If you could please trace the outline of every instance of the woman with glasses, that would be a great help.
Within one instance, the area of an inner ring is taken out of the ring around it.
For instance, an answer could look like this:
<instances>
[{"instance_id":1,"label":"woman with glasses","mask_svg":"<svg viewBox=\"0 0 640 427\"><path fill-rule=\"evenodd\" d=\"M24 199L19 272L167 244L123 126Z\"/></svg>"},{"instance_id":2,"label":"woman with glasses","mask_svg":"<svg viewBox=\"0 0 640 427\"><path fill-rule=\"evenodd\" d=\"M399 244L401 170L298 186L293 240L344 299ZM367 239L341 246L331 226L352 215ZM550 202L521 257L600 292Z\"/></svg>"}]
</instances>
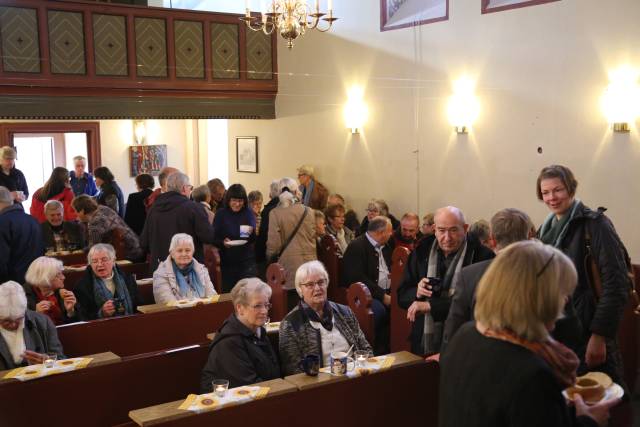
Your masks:
<instances>
[{"instance_id":1,"label":"woman with glasses","mask_svg":"<svg viewBox=\"0 0 640 427\"><path fill-rule=\"evenodd\" d=\"M281 323L279 334L279 353L282 360L283 375L289 375L301 372L299 365L300 360L311 353L320 357L321 366L329 366L329 359L332 352L347 352L353 344L353 351L362 350L372 352L372 348L366 339L353 313L348 307L327 300L328 274L321 262L317 261L311 261L300 266L296 272L295 279L295 286L301 300L299 304L289 313Z\"/></svg>"},{"instance_id":2,"label":"woman with glasses","mask_svg":"<svg viewBox=\"0 0 640 427\"><path fill-rule=\"evenodd\" d=\"M229 381L229 387L236 387L274 379L281 377L278 358L270 343L264 326L268 319L268 313L271 306L269 302L272 292L269 286L257 278L241 279L233 288L231 294L234 309L234 313L226 320L215 336L210 346L208 360L201 374L200 393L207 393L212 391L212 380L217 379L224 379Z\"/></svg>"},{"instance_id":3,"label":"woman with glasses","mask_svg":"<svg viewBox=\"0 0 640 427\"><path fill-rule=\"evenodd\" d=\"M367 216L363 220L357 233L358 236L367 232L369 221L378 216L383 216L388 217L391 221L393 230L397 229L400 225L400 221L392 215L390 214L388 205L385 200L379 199L372 199L369 203L366 210Z\"/></svg>"},{"instance_id":4,"label":"woman with glasses","mask_svg":"<svg viewBox=\"0 0 640 427\"><path fill-rule=\"evenodd\" d=\"M333 204L335 205L330 205L326 208L324 213L327 221L326 228L326 232L336 238L340 252L340 254L344 254L350 242L355 238L353 232L345 226L345 208L341 205Z\"/></svg>"},{"instance_id":5,"label":"woman with glasses","mask_svg":"<svg viewBox=\"0 0 640 427\"><path fill-rule=\"evenodd\" d=\"M64 288L64 283L65 277L63 273L63 263L59 260L51 257L41 256L34 260L30 265L25 276L26 283L32 287L33 293L28 296L28 304L29 308L45 315L49 317L55 325L57 325L79 321L80 319L76 298L73 292Z\"/></svg>"},{"instance_id":6,"label":"woman with glasses","mask_svg":"<svg viewBox=\"0 0 640 427\"><path fill-rule=\"evenodd\" d=\"M214 243L220 250L222 281L222 289L225 293L230 292L236 283L243 278L255 277L257 274L254 247L253 243L256 237L256 221L255 216L249 205L246 190L241 184L233 184L227 190L224 197L222 209L217 210L213 221L214 235Z\"/></svg>"}]
</instances>

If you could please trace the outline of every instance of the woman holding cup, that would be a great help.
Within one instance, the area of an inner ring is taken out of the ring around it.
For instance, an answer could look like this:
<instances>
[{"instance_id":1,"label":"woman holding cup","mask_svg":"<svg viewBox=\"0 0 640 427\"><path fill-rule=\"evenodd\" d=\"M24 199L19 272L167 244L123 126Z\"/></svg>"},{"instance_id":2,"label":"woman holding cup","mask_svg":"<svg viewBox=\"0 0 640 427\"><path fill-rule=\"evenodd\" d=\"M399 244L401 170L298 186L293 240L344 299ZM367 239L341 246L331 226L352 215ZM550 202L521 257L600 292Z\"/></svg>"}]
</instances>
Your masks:
<instances>
[{"instance_id":1,"label":"woman holding cup","mask_svg":"<svg viewBox=\"0 0 640 427\"><path fill-rule=\"evenodd\" d=\"M321 366L333 366L332 360L347 359L351 348L357 352L364 351L371 353L372 349L359 326L358 322L350 308L327 300L328 274L323 265L318 261L311 261L301 265L296 272L295 279L295 287L301 299L300 303L289 313L281 323L279 334L279 350L283 368L283 374L288 375L302 372L300 361L312 354L319 355Z\"/></svg>"},{"instance_id":2,"label":"woman holding cup","mask_svg":"<svg viewBox=\"0 0 640 427\"><path fill-rule=\"evenodd\" d=\"M221 384L217 384L214 391L212 381L226 378L230 387L236 387L273 379L281 377L278 358L270 343L264 326L268 321L268 313L271 306L269 302L272 292L269 286L257 278L247 278L239 281L232 289L231 295L234 308L234 312L223 324L211 343L208 360L202 372L200 385L201 393L207 393L212 391L221 392L220 388Z\"/></svg>"},{"instance_id":3,"label":"woman holding cup","mask_svg":"<svg viewBox=\"0 0 640 427\"><path fill-rule=\"evenodd\" d=\"M29 295L28 302L29 308L48 316L56 326L57 325L74 322L81 320L79 314L79 310L76 309L77 303L74 293L64 288L64 283L65 277L63 273L63 264L59 259L42 256L33 261L30 265L26 273L25 278L26 282L32 287L33 293Z\"/></svg>"}]
</instances>

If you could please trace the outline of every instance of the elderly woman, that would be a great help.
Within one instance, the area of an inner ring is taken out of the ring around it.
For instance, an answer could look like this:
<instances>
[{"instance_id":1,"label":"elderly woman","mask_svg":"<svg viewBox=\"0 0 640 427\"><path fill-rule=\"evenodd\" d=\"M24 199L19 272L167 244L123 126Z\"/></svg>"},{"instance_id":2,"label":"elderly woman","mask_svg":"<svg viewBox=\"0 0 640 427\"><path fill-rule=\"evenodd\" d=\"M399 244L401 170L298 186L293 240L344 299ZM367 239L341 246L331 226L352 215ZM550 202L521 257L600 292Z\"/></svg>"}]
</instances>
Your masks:
<instances>
[{"instance_id":1,"label":"elderly woman","mask_svg":"<svg viewBox=\"0 0 640 427\"><path fill-rule=\"evenodd\" d=\"M64 289L64 282L63 265L60 260L53 258L43 256L34 260L30 265L25 276L25 280L33 289L33 298L29 298L28 304L30 309L48 316L56 326L57 325L74 322L80 320L76 297L72 291Z\"/></svg>"},{"instance_id":2,"label":"elderly woman","mask_svg":"<svg viewBox=\"0 0 640 427\"><path fill-rule=\"evenodd\" d=\"M385 200L379 199L372 199L369 203L367 207L367 216L363 220L361 224L357 234L360 235L366 233L368 227L369 221L378 216L384 216L388 217L391 221L393 230L397 229L400 224L399 220L389 213L389 208Z\"/></svg>"},{"instance_id":3,"label":"elderly woman","mask_svg":"<svg viewBox=\"0 0 640 427\"><path fill-rule=\"evenodd\" d=\"M327 289L329 281L327 272L320 261L311 261L300 266L296 272L295 279L295 286L301 300L297 306L289 313L281 323L279 334L279 353L282 360L283 372L285 376L301 372L299 365L300 360L308 354L317 354L320 358L321 366L329 366L329 359L332 352L340 351L347 352L352 345L354 351L360 350L373 351L366 339L353 313L349 307L328 301L327 296Z\"/></svg>"},{"instance_id":4,"label":"elderly woman","mask_svg":"<svg viewBox=\"0 0 640 427\"><path fill-rule=\"evenodd\" d=\"M57 335L56 328L48 317L40 313L27 309L27 300L22 286L16 282L10 281L0 284L0 371L12 369L30 364L38 364L43 362L47 353L56 353L59 358L64 358L63 349Z\"/></svg>"},{"instance_id":5,"label":"elderly woman","mask_svg":"<svg viewBox=\"0 0 640 427\"><path fill-rule=\"evenodd\" d=\"M261 192L257 190L253 190L248 195L248 203L251 210L254 213L256 221L256 234L258 235L260 227L261 221L261 214L263 203L263 196Z\"/></svg>"},{"instance_id":6,"label":"elderly woman","mask_svg":"<svg viewBox=\"0 0 640 427\"><path fill-rule=\"evenodd\" d=\"M44 212L46 221L41 224L42 234L45 246L48 251L71 251L84 248L86 246L84 232L81 226L75 221L65 221L63 204L57 200L49 200L44 207Z\"/></svg>"},{"instance_id":7,"label":"elderly woman","mask_svg":"<svg viewBox=\"0 0 640 427\"><path fill-rule=\"evenodd\" d=\"M269 302L272 293L271 289L267 284L256 278L241 279L234 287L231 293L232 300L235 312L224 323L216 335L211 345L207 362L202 372L200 389L201 393L212 392L212 379L227 379L231 388L281 377L278 358L268 339L264 325L268 320L268 313L271 306Z\"/></svg>"},{"instance_id":8,"label":"elderly woman","mask_svg":"<svg viewBox=\"0 0 640 427\"><path fill-rule=\"evenodd\" d=\"M203 298L217 295L206 267L193 259L194 249L193 239L189 234L180 233L174 235L171 240L169 250L169 255L166 260L160 263L153 275L153 290L155 302L159 304L165 304L177 300Z\"/></svg>"},{"instance_id":9,"label":"elderly woman","mask_svg":"<svg viewBox=\"0 0 640 427\"><path fill-rule=\"evenodd\" d=\"M628 294L632 286L627 274L626 251L609 218L604 215L604 208L593 211L576 198L577 181L569 168L557 164L543 168L537 180L537 198L545 203L551 212L538 231L538 238L562 251L572 260L578 272L578 284L565 309L566 324L573 318L580 326L556 336L575 350L581 361L580 374L593 370L605 372L622 385L623 377L621 359L616 337ZM591 259L584 260L588 254Z\"/></svg>"},{"instance_id":10,"label":"elderly woman","mask_svg":"<svg viewBox=\"0 0 640 427\"><path fill-rule=\"evenodd\" d=\"M329 234L335 237L341 254L345 252L348 245L354 238L354 233L349 229L344 226L345 222L345 210L344 206L337 204L329 205L325 210L325 214L327 222L326 229L327 234Z\"/></svg>"},{"instance_id":11,"label":"elderly woman","mask_svg":"<svg viewBox=\"0 0 640 427\"><path fill-rule=\"evenodd\" d=\"M88 265L85 274L75 287L76 295L82 311L81 316L91 320L101 318L135 314L139 299L137 284L132 275L121 270L115 264L116 257L114 247L108 244L95 244L89 251L87 259Z\"/></svg>"},{"instance_id":12,"label":"elderly woman","mask_svg":"<svg viewBox=\"0 0 640 427\"><path fill-rule=\"evenodd\" d=\"M267 258L282 265L286 273L286 279L285 288L289 290L294 289L294 275L299 266L306 262L317 259L316 248L316 222L313 210L300 203L301 194L297 187L296 181L291 178L284 178L279 181L279 205L269 213L269 225L266 252Z\"/></svg>"},{"instance_id":13,"label":"elderly woman","mask_svg":"<svg viewBox=\"0 0 640 427\"><path fill-rule=\"evenodd\" d=\"M209 224L213 224L215 214L211 208L212 198L210 190L207 185L202 185L193 189L192 196L193 200L197 203L201 204L204 208L207 214Z\"/></svg>"},{"instance_id":14,"label":"elderly woman","mask_svg":"<svg viewBox=\"0 0 640 427\"><path fill-rule=\"evenodd\" d=\"M314 213L316 228L315 226L316 232L316 239L318 245L322 238L326 233L326 221L324 213L322 211L314 209Z\"/></svg>"},{"instance_id":15,"label":"elderly woman","mask_svg":"<svg viewBox=\"0 0 640 427\"><path fill-rule=\"evenodd\" d=\"M606 425L608 410L617 400L588 407L577 396L574 415L566 405L562 390L574 384L579 360L571 350L549 336L556 321L562 314L565 301L575 289L577 275L570 259L554 248L535 241L525 241L512 244L500 252L480 281L474 314L477 323L468 323L461 327L449 344L441 359L439 427L492 426L539 426Z\"/></svg>"}]
</instances>

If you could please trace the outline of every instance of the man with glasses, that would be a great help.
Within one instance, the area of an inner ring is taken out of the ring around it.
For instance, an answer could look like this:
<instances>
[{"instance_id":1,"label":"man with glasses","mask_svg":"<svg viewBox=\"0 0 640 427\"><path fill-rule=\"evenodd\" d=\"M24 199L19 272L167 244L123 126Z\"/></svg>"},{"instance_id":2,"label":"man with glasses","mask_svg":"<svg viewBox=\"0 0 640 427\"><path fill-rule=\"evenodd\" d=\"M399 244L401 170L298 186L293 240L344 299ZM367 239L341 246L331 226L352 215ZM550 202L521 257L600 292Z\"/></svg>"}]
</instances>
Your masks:
<instances>
[{"instance_id":1,"label":"man with glasses","mask_svg":"<svg viewBox=\"0 0 640 427\"><path fill-rule=\"evenodd\" d=\"M462 267L495 257L494 253L479 242L477 238L467 234L468 226L461 210L451 205L437 210L434 216L435 226L435 235L424 238L411 254L405 268L403 280L398 290L398 305L407 310L407 317L413 324L411 336L411 350L417 354L431 354L439 352L442 339L443 323L448 314L451 301L459 281Z\"/></svg>"},{"instance_id":2,"label":"man with glasses","mask_svg":"<svg viewBox=\"0 0 640 427\"><path fill-rule=\"evenodd\" d=\"M141 245L144 250L150 253L150 272L155 271L160 261L166 259L169 253L169 246L171 239L175 234L184 233L191 235L194 241L194 257L199 263L204 263L204 256L203 243L214 243L213 228L209 222L205 208L200 204L189 199L193 188L189 181L189 177L185 173L175 172L167 177L167 191L158 196L148 213L146 221L141 236Z\"/></svg>"}]
</instances>

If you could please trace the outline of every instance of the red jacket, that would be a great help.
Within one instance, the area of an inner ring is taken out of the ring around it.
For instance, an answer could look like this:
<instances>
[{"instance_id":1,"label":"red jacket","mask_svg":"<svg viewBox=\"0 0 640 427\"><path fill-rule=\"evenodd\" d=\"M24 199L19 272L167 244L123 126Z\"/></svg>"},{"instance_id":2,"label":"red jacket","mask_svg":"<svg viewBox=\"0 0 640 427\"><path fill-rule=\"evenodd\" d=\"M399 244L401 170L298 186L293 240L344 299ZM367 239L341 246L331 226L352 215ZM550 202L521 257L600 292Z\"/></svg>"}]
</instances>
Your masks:
<instances>
[{"instance_id":1,"label":"red jacket","mask_svg":"<svg viewBox=\"0 0 640 427\"><path fill-rule=\"evenodd\" d=\"M64 205L64 221L73 221L77 219L77 215L74 209L72 208L71 203L74 197L73 191L69 188L65 188L62 192L48 199L49 200L58 200ZM39 188L32 197L32 201L30 209L30 214L40 223L44 223L46 219L44 212L44 208L45 202L42 202L39 197L43 188Z\"/></svg>"}]
</instances>

